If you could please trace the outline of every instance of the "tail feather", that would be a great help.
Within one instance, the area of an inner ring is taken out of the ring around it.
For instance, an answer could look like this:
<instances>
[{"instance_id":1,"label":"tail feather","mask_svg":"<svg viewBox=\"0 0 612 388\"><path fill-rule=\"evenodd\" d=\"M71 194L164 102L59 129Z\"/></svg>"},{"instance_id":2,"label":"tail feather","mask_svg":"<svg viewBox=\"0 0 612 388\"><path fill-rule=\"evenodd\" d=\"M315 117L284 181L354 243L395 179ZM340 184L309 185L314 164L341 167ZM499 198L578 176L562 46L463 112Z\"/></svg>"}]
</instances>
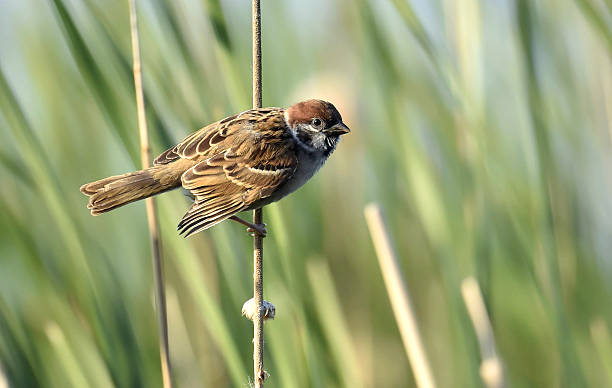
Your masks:
<instances>
[{"instance_id":1,"label":"tail feather","mask_svg":"<svg viewBox=\"0 0 612 388\"><path fill-rule=\"evenodd\" d=\"M110 177L86 184L80 187L80 192L91 197L87 206L91 211L91 215L98 215L135 201L143 199L180 186L180 174L173 174L167 166L156 166L143 170Z\"/></svg>"}]
</instances>

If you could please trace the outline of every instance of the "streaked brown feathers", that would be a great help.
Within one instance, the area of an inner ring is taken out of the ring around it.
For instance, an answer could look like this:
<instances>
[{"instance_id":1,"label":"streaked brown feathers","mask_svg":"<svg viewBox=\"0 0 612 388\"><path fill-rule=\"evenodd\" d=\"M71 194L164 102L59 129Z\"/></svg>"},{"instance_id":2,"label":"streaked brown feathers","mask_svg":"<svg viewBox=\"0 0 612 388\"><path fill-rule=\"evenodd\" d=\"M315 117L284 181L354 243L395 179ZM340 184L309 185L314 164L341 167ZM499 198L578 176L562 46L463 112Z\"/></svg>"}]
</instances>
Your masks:
<instances>
[{"instance_id":1,"label":"streaked brown feathers","mask_svg":"<svg viewBox=\"0 0 612 388\"><path fill-rule=\"evenodd\" d=\"M211 124L190 135L178 144L159 155L150 169L107 178L82 186L81 191L91 197L88 207L94 216L123 205L183 185L196 199L177 227L186 236L210 227L249 207L256 202L267 197L280 185L293 175L297 162L293 142L283 115L285 111L279 107L246 111Z\"/></svg>"},{"instance_id":2,"label":"streaked brown feathers","mask_svg":"<svg viewBox=\"0 0 612 388\"><path fill-rule=\"evenodd\" d=\"M284 122L283 111L279 109L263 109L255 111L247 111L202 129L194 136L190 136L171 150L172 156L200 161L182 175L182 186L190 191L195 197L195 202L179 224L179 230L187 235L198 232L226 219L240 211L248 209L253 203L268 196L281 184L291 177L297 164L294 147L291 136ZM265 122L265 130L270 131L270 120L274 120L276 131L266 136L261 123ZM261 141L269 136L278 141Z\"/></svg>"}]
</instances>

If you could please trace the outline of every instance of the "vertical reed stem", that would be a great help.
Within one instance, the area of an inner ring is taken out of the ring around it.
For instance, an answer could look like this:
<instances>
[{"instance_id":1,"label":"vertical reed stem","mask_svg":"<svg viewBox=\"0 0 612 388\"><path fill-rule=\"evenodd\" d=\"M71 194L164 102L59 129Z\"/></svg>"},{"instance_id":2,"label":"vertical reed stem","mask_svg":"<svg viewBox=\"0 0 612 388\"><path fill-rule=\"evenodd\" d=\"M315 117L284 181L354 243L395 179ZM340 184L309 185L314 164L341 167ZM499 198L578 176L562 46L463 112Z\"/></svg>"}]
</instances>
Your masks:
<instances>
[{"instance_id":1,"label":"vertical reed stem","mask_svg":"<svg viewBox=\"0 0 612 388\"><path fill-rule=\"evenodd\" d=\"M264 348L263 323L263 237L254 232L254 270L253 274L254 278L253 288L254 294L254 302L256 306L256 312L253 318L254 330L254 336L253 340L254 348L253 352L254 370L254 382L256 388L263 387L265 375L263 363ZM252 3L253 73L253 108L262 108L262 101L261 34L261 19L260 0L253 0ZM259 209L254 210L253 217L253 224L263 224L263 212L260 207Z\"/></svg>"},{"instance_id":2,"label":"vertical reed stem","mask_svg":"<svg viewBox=\"0 0 612 388\"><path fill-rule=\"evenodd\" d=\"M474 327L480 348L481 356L482 360L480 368L480 374L484 384L488 388L502 388L506 386L502 362L497 352L491 322L488 315L480 288L475 278L469 276L461 283L461 292L469 315Z\"/></svg>"},{"instance_id":3,"label":"vertical reed stem","mask_svg":"<svg viewBox=\"0 0 612 388\"><path fill-rule=\"evenodd\" d=\"M436 387L421 339L415 315L408 290L405 285L396 255L379 206L375 204L368 204L365 209L365 216L375 248L385 283L407 355L413 370L416 383L419 388L432 388Z\"/></svg>"},{"instance_id":4,"label":"vertical reed stem","mask_svg":"<svg viewBox=\"0 0 612 388\"><path fill-rule=\"evenodd\" d=\"M171 369L169 350L166 304L161 249L160 235L155 202L153 198L147 198L145 202L151 243L155 292L156 296L157 312L160 346L160 354L163 388L172 388ZM141 154L142 169L150 168L150 151L143 93L139 41L135 0L129 0L130 24L132 47L134 81L137 107Z\"/></svg>"}]
</instances>

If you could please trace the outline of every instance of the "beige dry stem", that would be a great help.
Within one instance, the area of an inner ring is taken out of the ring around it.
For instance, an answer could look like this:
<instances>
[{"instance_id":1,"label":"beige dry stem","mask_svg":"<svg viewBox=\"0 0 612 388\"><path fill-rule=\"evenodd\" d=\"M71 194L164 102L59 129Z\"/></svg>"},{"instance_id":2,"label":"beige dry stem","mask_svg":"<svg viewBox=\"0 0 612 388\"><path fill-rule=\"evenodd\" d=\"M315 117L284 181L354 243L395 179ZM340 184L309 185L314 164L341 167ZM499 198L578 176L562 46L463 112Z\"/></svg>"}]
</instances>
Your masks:
<instances>
[{"instance_id":1,"label":"beige dry stem","mask_svg":"<svg viewBox=\"0 0 612 388\"><path fill-rule=\"evenodd\" d=\"M478 283L473 277L468 277L461 283L461 292L476 333L479 344L482 360L480 368L480 375L486 387L491 388L500 388L505 386L504 379L503 366L500 358L497 353L492 328Z\"/></svg>"},{"instance_id":2,"label":"beige dry stem","mask_svg":"<svg viewBox=\"0 0 612 388\"><path fill-rule=\"evenodd\" d=\"M413 370L416 382L419 388L432 388L436 387L421 339L414 311L408 290L404 283L403 277L380 208L378 204L373 203L366 206L364 211L366 219L375 248L387 290L407 355Z\"/></svg>"},{"instance_id":3,"label":"beige dry stem","mask_svg":"<svg viewBox=\"0 0 612 388\"><path fill-rule=\"evenodd\" d=\"M150 235L152 255L155 293L156 297L156 306L158 322L160 347L160 355L163 385L164 388L172 388L171 367L169 349L166 304L161 249L160 233L155 201L152 197L145 200L148 223ZM130 26L132 46L133 68L138 118L142 168L148 168L151 160L143 92L138 29L137 24L136 4L134 0L129 0Z\"/></svg>"}]
</instances>

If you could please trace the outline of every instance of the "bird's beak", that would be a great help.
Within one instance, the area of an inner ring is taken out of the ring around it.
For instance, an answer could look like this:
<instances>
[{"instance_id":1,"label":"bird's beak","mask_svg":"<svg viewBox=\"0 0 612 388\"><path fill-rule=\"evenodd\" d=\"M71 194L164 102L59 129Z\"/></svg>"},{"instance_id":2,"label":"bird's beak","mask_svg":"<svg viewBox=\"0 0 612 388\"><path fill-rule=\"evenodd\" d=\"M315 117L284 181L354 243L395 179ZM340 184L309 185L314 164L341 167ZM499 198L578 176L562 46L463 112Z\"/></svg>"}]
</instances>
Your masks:
<instances>
[{"instance_id":1,"label":"bird's beak","mask_svg":"<svg viewBox=\"0 0 612 388\"><path fill-rule=\"evenodd\" d=\"M350 132L350 129L342 122L340 122L323 131L324 132L329 135L337 135L337 136L345 134Z\"/></svg>"}]
</instances>

